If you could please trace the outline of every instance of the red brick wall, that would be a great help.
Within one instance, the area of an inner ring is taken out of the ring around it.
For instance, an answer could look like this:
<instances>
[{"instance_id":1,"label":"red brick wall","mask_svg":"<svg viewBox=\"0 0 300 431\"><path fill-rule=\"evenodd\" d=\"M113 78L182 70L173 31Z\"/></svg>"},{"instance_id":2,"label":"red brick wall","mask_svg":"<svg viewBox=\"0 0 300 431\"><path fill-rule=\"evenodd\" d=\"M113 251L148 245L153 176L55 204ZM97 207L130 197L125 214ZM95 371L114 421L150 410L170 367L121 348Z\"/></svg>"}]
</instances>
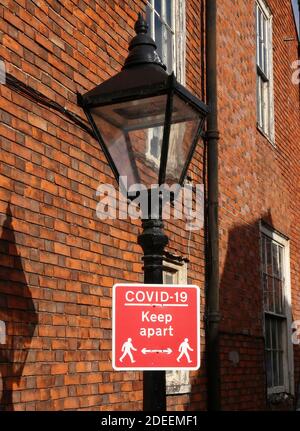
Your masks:
<instances>
[{"instance_id":1,"label":"red brick wall","mask_svg":"<svg viewBox=\"0 0 300 431\"><path fill-rule=\"evenodd\" d=\"M95 140L66 117L25 98L5 85L0 86L1 127L1 170L0 191L1 233L0 303L2 320L7 320L8 345L1 350L1 371L5 391L4 408L17 410L106 409L141 409L142 389L141 374L137 372L113 372L111 364L111 287L116 282L142 282L141 250L136 242L140 224L125 220L100 221L96 216L96 190L99 184L107 182L116 185L111 171ZM83 93L119 71L127 54L128 42L133 35L134 22L143 5L142 1L42 1L17 0L0 2L0 55L5 62L7 72L84 119L83 113L77 105L76 92ZM187 2L187 85L200 96L200 12L199 1ZM193 391L192 396L170 397L169 403L172 408L205 408L203 374L192 373ZM203 263L201 259L203 243L203 232L192 233L190 244L189 282L203 285ZM176 222L167 226L170 242L169 250L181 255L186 254L189 233L181 230L182 224ZM202 161L201 144L192 167L194 181L200 182Z\"/></svg>"},{"instance_id":2,"label":"red brick wall","mask_svg":"<svg viewBox=\"0 0 300 431\"><path fill-rule=\"evenodd\" d=\"M299 228L298 224L299 210L299 144L300 140L299 123L299 86L293 85L291 79L292 72L291 65L297 58L296 30L289 1L269 0L269 5L274 15L273 32L275 123L275 148L256 128L255 22L254 1L235 1L235 8L230 1L218 2L218 31L219 113L221 137L220 147L220 236L222 333L221 346L223 370L222 391L222 404L224 409L266 409L266 391L264 379L264 365L262 337L262 293L260 276L259 221L263 219L291 239L291 267L293 299L293 320L299 319ZM237 367L228 362L228 346L240 353L240 361ZM299 347L295 346L295 362L296 368L295 383L299 383ZM292 39L288 43L285 38Z\"/></svg>"}]
</instances>

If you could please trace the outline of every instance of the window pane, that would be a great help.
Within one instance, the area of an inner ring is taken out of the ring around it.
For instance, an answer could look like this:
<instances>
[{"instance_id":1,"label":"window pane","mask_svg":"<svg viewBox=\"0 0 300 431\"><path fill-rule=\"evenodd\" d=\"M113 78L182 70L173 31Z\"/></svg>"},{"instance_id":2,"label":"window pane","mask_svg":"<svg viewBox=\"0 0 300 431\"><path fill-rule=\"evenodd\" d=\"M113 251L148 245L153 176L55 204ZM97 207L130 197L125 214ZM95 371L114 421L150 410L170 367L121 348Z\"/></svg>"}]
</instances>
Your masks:
<instances>
[{"instance_id":1,"label":"window pane","mask_svg":"<svg viewBox=\"0 0 300 431\"><path fill-rule=\"evenodd\" d=\"M277 321L274 319L272 319L270 320L271 324L271 342L272 348L273 350L278 348L277 341Z\"/></svg>"},{"instance_id":2,"label":"window pane","mask_svg":"<svg viewBox=\"0 0 300 431\"><path fill-rule=\"evenodd\" d=\"M267 311L271 311L271 312L275 311L274 297L274 293L273 278L270 276L268 276L268 304L269 306Z\"/></svg>"},{"instance_id":3,"label":"window pane","mask_svg":"<svg viewBox=\"0 0 300 431\"><path fill-rule=\"evenodd\" d=\"M265 318L265 335L266 357L266 363L267 379L268 387L276 387L284 385L284 361L283 340L283 336L284 322L277 318L266 315Z\"/></svg>"},{"instance_id":4,"label":"window pane","mask_svg":"<svg viewBox=\"0 0 300 431\"><path fill-rule=\"evenodd\" d=\"M259 66L262 71L263 71L263 43L262 39L260 39L259 44Z\"/></svg>"},{"instance_id":5,"label":"window pane","mask_svg":"<svg viewBox=\"0 0 300 431\"><path fill-rule=\"evenodd\" d=\"M278 386L279 384L279 368L278 357L278 353L275 351L273 351L272 354L273 372L273 384L274 386Z\"/></svg>"},{"instance_id":6,"label":"window pane","mask_svg":"<svg viewBox=\"0 0 300 431\"><path fill-rule=\"evenodd\" d=\"M263 234L261 243L262 251L261 250L262 264L262 285L263 289L264 311L276 312L278 314L284 315L284 296L283 291L284 281L281 277L283 272L282 267L282 261L283 247L276 242L264 235Z\"/></svg>"},{"instance_id":7,"label":"window pane","mask_svg":"<svg viewBox=\"0 0 300 431\"><path fill-rule=\"evenodd\" d=\"M278 279L274 279L274 284L275 302L275 309L276 313L281 314L283 313L282 294L282 282Z\"/></svg>"},{"instance_id":8,"label":"window pane","mask_svg":"<svg viewBox=\"0 0 300 431\"><path fill-rule=\"evenodd\" d=\"M266 262L267 266L266 270L267 274L271 275L273 274L272 267L272 242L270 238L267 238L266 241Z\"/></svg>"},{"instance_id":9,"label":"window pane","mask_svg":"<svg viewBox=\"0 0 300 431\"><path fill-rule=\"evenodd\" d=\"M262 37L262 13L259 7L258 8L258 35L261 41Z\"/></svg>"},{"instance_id":10,"label":"window pane","mask_svg":"<svg viewBox=\"0 0 300 431\"><path fill-rule=\"evenodd\" d=\"M265 94L265 89L264 82L261 78L260 82L261 84L261 95L262 113L262 128L264 132L266 128L266 111Z\"/></svg>"},{"instance_id":11,"label":"window pane","mask_svg":"<svg viewBox=\"0 0 300 431\"><path fill-rule=\"evenodd\" d=\"M166 284L178 284L179 280L179 270L174 269L174 271L169 268L165 268L163 272L163 282Z\"/></svg>"},{"instance_id":12,"label":"window pane","mask_svg":"<svg viewBox=\"0 0 300 431\"><path fill-rule=\"evenodd\" d=\"M146 13L146 20L149 27L149 29L148 31L152 38L155 40L155 15L156 15L154 11L154 0L152 0L147 2Z\"/></svg>"},{"instance_id":13,"label":"window pane","mask_svg":"<svg viewBox=\"0 0 300 431\"><path fill-rule=\"evenodd\" d=\"M277 278L273 278L274 296L274 309L275 313L279 313L279 302L280 300L278 296L278 282Z\"/></svg>"},{"instance_id":14,"label":"window pane","mask_svg":"<svg viewBox=\"0 0 300 431\"><path fill-rule=\"evenodd\" d=\"M272 387L272 362L271 353L272 352L268 351L266 353L266 363L267 381L267 385L268 387Z\"/></svg>"},{"instance_id":15,"label":"window pane","mask_svg":"<svg viewBox=\"0 0 300 431\"><path fill-rule=\"evenodd\" d=\"M269 96L270 98L269 86L269 82L267 81L268 82L263 82L263 91L264 111L264 131L268 136L270 133L270 103Z\"/></svg>"},{"instance_id":16,"label":"window pane","mask_svg":"<svg viewBox=\"0 0 300 431\"><path fill-rule=\"evenodd\" d=\"M162 0L154 0L155 9L160 16L162 16ZM166 0L168 1L170 0Z\"/></svg>"},{"instance_id":17,"label":"window pane","mask_svg":"<svg viewBox=\"0 0 300 431\"><path fill-rule=\"evenodd\" d=\"M262 100L261 89L261 85L260 80L261 82L261 78L258 74L257 79L257 114L258 120L257 120L260 127L262 127ZM264 249L264 257L265 255L265 247ZM266 261L263 263L266 264Z\"/></svg>"},{"instance_id":18,"label":"window pane","mask_svg":"<svg viewBox=\"0 0 300 431\"><path fill-rule=\"evenodd\" d=\"M265 36L265 21L263 15L261 15L261 68L264 73L265 69L265 55L264 57L265 49L265 41L266 43Z\"/></svg>"},{"instance_id":19,"label":"window pane","mask_svg":"<svg viewBox=\"0 0 300 431\"><path fill-rule=\"evenodd\" d=\"M173 0L166 0L166 2L165 9L166 7L165 14L166 14L165 17L166 21L171 28L172 28L172 14Z\"/></svg>"},{"instance_id":20,"label":"window pane","mask_svg":"<svg viewBox=\"0 0 300 431\"><path fill-rule=\"evenodd\" d=\"M266 44L264 43L262 47L263 62L262 69L266 77L268 77L268 54Z\"/></svg>"},{"instance_id":21,"label":"window pane","mask_svg":"<svg viewBox=\"0 0 300 431\"><path fill-rule=\"evenodd\" d=\"M260 125L262 128L263 130L264 126L264 117L263 113L264 109L263 96L263 82L261 77L259 77L259 81L260 103Z\"/></svg>"},{"instance_id":22,"label":"window pane","mask_svg":"<svg viewBox=\"0 0 300 431\"><path fill-rule=\"evenodd\" d=\"M279 353L279 385L282 386L284 385L284 381L283 364L283 353L281 350Z\"/></svg>"},{"instance_id":23,"label":"window pane","mask_svg":"<svg viewBox=\"0 0 300 431\"><path fill-rule=\"evenodd\" d=\"M283 247L279 246L278 248L278 252L279 268L279 276L282 281L283 277Z\"/></svg>"},{"instance_id":24,"label":"window pane","mask_svg":"<svg viewBox=\"0 0 300 431\"><path fill-rule=\"evenodd\" d=\"M263 287L264 305L264 309L267 311L269 311L269 299L268 282L268 276L265 274L263 274Z\"/></svg>"},{"instance_id":25,"label":"window pane","mask_svg":"<svg viewBox=\"0 0 300 431\"><path fill-rule=\"evenodd\" d=\"M164 31L164 35L166 38L164 41L165 50L166 50L164 54L165 54L165 64L167 67L168 74L169 72L170 74L173 70L173 63L174 65L173 56L173 35L165 26Z\"/></svg>"},{"instance_id":26,"label":"window pane","mask_svg":"<svg viewBox=\"0 0 300 431\"><path fill-rule=\"evenodd\" d=\"M259 11L259 65L262 70L263 68L263 58L262 54L263 48L262 50L263 42L263 19L261 11Z\"/></svg>"},{"instance_id":27,"label":"window pane","mask_svg":"<svg viewBox=\"0 0 300 431\"><path fill-rule=\"evenodd\" d=\"M266 348L269 349L271 348L271 328L270 319L266 317L265 326L265 332Z\"/></svg>"},{"instance_id":28,"label":"window pane","mask_svg":"<svg viewBox=\"0 0 300 431\"><path fill-rule=\"evenodd\" d=\"M272 244L272 249L273 267L273 272L274 276L278 277L279 275L279 258L278 247L276 243L274 241Z\"/></svg>"},{"instance_id":29,"label":"window pane","mask_svg":"<svg viewBox=\"0 0 300 431\"><path fill-rule=\"evenodd\" d=\"M256 6L256 52L257 63L258 65L258 60L259 44L259 9L257 5Z\"/></svg>"},{"instance_id":30,"label":"window pane","mask_svg":"<svg viewBox=\"0 0 300 431\"><path fill-rule=\"evenodd\" d=\"M261 15L261 37L264 43L266 43L266 27L267 21L265 16L263 12Z\"/></svg>"},{"instance_id":31,"label":"window pane","mask_svg":"<svg viewBox=\"0 0 300 431\"><path fill-rule=\"evenodd\" d=\"M278 289L279 287L280 295L279 300L280 314L285 315L286 315L285 310L285 303L284 288L284 283L285 282L281 281L279 283Z\"/></svg>"},{"instance_id":32,"label":"window pane","mask_svg":"<svg viewBox=\"0 0 300 431\"><path fill-rule=\"evenodd\" d=\"M172 284L174 283L173 278L173 274L169 272L165 272L164 275L164 283L167 284Z\"/></svg>"},{"instance_id":33,"label":"window pane","mask_svg":"<svg viewBox=\"0 0 300 431\"><path fill-rule=\"evenodd\" d=\"M265 248L266 238L264 234L261 239L261 241L262 253L261 251L262 259L263 271L265 271L265 267L266 257Z\"/></svg>"},{"instance_id":34,"label":"window pane","mask_svg":"<svg viewBox=\"0 0 300 431\"><path fill-rule=\"evenodd\" d=\"M278 319L277 322L277 328L278 342L277 340L278 349L281 350L283 349L283 331L284 323Z\"/></svg>"},{"instance_id":35,"label":"window pane","mask_svg":"<svg viewBox=\"0 0 300 431\"><path fill-rule=\"evenodd\" d=\"M153 12L147 2L146 11L146 20L149 28L149 32L152 38L155 38L155 34L153 22Z\"/></svg>"},{"instance_id":36,"label":"window pane","mask_svg":"<svg viewBox=\"0 0 300 431\"><path fill-rule=\"evenodd\" d=\"M163 60L163 43L162 28L162 24L160 20L156 14L155 15L155 40L157 47L157 51L161 59Z\"/></svg>"}]
</instances>

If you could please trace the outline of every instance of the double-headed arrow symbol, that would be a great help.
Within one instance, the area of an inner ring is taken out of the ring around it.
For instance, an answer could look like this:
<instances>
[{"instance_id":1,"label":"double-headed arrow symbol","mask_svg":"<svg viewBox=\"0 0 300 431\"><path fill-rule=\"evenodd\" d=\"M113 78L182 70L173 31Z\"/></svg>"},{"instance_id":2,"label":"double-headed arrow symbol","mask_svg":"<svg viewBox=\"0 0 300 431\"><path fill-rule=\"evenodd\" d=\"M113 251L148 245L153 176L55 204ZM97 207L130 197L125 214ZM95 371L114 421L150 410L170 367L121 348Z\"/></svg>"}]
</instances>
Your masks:
<instances>
[{"instance_id":1,"label":"double-headed arrow symbol","mask_svg":"<svg viewBox=\"0 0 300 431\"><path fill-rule=\"evenodd\" d=\"M172 352L172 349L170 348L160 350L158 349L150 349L152 350L144 348L143 347L142 352L144 355L148 353L167 353L169 356Z\"/></svg>"}]
</instances>

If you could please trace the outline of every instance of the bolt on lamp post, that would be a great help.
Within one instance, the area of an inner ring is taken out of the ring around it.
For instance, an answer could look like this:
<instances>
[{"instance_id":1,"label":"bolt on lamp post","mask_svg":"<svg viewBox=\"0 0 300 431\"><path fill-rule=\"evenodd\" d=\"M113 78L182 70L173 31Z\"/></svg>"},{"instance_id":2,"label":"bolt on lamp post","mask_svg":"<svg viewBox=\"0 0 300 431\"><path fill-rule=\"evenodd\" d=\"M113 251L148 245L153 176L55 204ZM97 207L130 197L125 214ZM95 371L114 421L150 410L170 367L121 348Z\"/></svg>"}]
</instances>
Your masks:
<instances>
[{"instance_id":1,"label":"bolt on lamp post","mask_svg":"<svg viewBox=\"0 0 300 431\"><path fill-rule=\"evenodd\" d=\"M203 124L208 111L207 106L178 83L173 73L169 76L156 51L156 44L147 33L148 26L140 13L135 26L136 35L129 44L129 53L122 71L85 94L78 96L78 102L85 112L97 139L120 186L124 189L122 178L126 178L128 187L134 184L143 184L147 188L149 196L153 185L172 184L176 183L182 185L191 159L203 128ZM163 232L161 201L155 209L149 205L148 214L143 214L142 226L144 230L137 240L144 252L144 282L148 284L163 284L163 259L164 249L168 242L168 238ZM166 410L165 371L144 371L144 410L162 411Z\"/></svg>"}]
</instances>

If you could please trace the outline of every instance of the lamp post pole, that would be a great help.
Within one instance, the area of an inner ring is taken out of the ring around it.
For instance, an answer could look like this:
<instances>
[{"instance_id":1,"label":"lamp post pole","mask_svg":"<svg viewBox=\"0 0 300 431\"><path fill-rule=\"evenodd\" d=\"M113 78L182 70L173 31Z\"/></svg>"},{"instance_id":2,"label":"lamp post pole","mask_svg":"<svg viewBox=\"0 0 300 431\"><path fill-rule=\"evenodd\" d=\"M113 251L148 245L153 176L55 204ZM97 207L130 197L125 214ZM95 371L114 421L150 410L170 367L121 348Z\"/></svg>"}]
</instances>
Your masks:
<instances>
[{"instance_id":1,"label":"lamp post pole","mask_svg":"<svg viewBox=\"0 0 300 431\"><path fill-rule=\"evenodd\" d=\"M159 204L158 217L154 217L149 204L148 218L144 218L142 221L142 226L143 230L138 239L138 244L142 247L144 254L143 258L144 264L144 284L163 284L163 261L164 249L168 242L168 238L163 231L163 225L161 213L161 204ZM166 390L165 371L143 371L143 411L166 411Z\"/></svg>"}]
</instances>

